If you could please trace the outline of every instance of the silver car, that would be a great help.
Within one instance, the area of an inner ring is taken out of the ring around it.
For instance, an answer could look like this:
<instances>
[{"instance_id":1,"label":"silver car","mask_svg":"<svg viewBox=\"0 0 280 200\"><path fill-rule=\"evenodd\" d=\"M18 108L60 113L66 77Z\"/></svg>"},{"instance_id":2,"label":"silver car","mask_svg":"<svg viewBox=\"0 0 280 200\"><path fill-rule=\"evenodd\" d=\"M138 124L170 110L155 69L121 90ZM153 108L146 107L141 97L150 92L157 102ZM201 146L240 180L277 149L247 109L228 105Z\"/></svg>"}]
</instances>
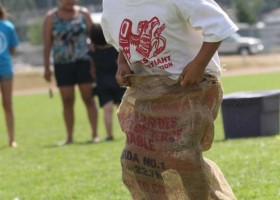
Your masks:
<instances>
[{"instance_id":1,"label":"silver car","mask_svg":"<svg viewBox=\"0 0 280 200\"><path fill-rule=\"evenodd\" d=\"M234 33L234 34L224 40L223 41L218 50L219 53L224 54L238 54L242 55L255 54L263 51L264 47L264 46L261 40L257 38L253 37L243 37L238 34L239 33Z\"/></svg>"}]
</instances>

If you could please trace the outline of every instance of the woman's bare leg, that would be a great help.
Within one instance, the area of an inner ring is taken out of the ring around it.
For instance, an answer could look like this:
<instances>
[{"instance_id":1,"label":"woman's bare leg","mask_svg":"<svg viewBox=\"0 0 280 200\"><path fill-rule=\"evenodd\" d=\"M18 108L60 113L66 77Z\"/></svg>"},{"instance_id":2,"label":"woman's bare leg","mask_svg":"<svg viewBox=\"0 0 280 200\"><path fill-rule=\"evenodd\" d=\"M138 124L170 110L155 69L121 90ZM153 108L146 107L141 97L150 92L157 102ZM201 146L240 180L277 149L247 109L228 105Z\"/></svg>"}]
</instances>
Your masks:
<instances>
[{"instance_id":1,"label":"woman's bare leg","mask_svg":"<svg viewBox=\"0 0 280 200\"><path fill-rule=\"evenodd\" d=\"M81 84L79 85L80 93L82 97L84 103L86 107L89 121L91 126L92 132L92 137L93 141L97 141L98 139L97 126L98 114L96 104L94 99L92 96L92 85L91 83L87 83L85 84Z\"/></svg>"},{"instance_id":2,"label":"woman's bare leg","mask_svg":"<svg viewBox=\"0 0 280 200\"><path fill-rule=\"evenodd\" d=\"M66 144L69 144L73 142L73 138L74 120L74 109L75 95L74 86L64 86L59 88L60 93L63 105L63 112L64 120L66 127L67 135Z\"/></svg>"},{"instance_id":3,"label":"woman's bare leg","mask_svg":"<svg viewBox=\"0 0 280 200\"><path fill-rule=\"evenodd\" d=\"M6 81L2 81L0 85L1 90L2 94L2 102L5 115L6 124L8 132L9 138L9 145L12 147L16 147L17 145L15 141L14 134L14 117L12 101L12 90L13 82L12 80L8 80Z\"/></svg>"}]
</instances>

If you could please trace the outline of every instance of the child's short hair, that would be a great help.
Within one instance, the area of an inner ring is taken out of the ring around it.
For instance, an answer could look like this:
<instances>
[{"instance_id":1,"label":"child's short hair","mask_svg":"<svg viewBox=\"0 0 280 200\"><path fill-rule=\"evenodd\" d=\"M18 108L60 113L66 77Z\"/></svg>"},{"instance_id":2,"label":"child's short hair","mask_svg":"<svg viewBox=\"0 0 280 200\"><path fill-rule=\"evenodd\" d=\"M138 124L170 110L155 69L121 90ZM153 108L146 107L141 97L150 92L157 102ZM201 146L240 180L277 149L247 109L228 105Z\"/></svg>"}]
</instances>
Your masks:
<instances>
[{"instance_id":1,"label":"child's short hair","mask_svg":"<svg viewBox=\"0 0 280 200\"><path fill-rule=\"evenodd\" d=\"M94 43L96 45L106 45L107 43L104 36L101 25L96 23L94 23L91 28L90 33L90 38L93 44Z\"/></svg>"}]
</instances>

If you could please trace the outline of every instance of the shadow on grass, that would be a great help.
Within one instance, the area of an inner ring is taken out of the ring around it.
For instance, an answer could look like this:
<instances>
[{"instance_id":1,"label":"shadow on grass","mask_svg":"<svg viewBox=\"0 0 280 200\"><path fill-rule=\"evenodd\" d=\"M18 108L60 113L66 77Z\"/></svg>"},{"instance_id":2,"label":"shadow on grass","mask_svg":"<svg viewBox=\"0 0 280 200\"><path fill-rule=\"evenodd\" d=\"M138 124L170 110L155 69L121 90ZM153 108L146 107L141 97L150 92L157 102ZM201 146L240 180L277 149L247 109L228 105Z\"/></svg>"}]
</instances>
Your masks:
<instances>
[{"instance_id":1,"label":"shadow on grass","mask_svg":"<svg viewBox=\"0 0 280 200\"><path fill-rule=\"evenodd\" d=\"M108 141L104 140L106 139L101 140L98 142L94 142L91 140L90 140L83 142L75 142L76 145L96 145L101 144L108 143L108 144L117 142L123 140L120 138L112 140Z\"/></svg>"},{"instance_id":2,"label":"shadow on grass","mask_svg":"<svg viewBox=\"0 0 280 200\"><path fill-rule=\"evenodd\" d=\"M231 141L246 140L254 140L271 138L280 139L280 133L275 133L277 134L265 135L260 135L244 136L234 137L219 139L215 140L214 142L218 143L223 142Z\"/></svg>"},{"instance_id":3,"label":"shadow on grass","mask_svg":"<svg viewBox=\"0 0 280 200\"><path fill-rule=\"evenodd\" d=\"M91 145L95 146L96 145L108 143L108 144L118 142L122 140L120 137L119 139L116 139L109 141L104 140L106 139L102 140L98 141L100 142L94 142L91 140L86 141L82 142L74 142L67 144L64 142L59 142L52 144L45 145L42 147L47 148L56 148L72 146L79 145Z\"/></svg>"},{"instance_id":4,"label":"shadow on grass","mask_svg":"<svg viewBox=\"0 0 280 200\"><path fill-rule=\"evenodd\" d=\"M222 139L218 139L214 141L214 143L218 143L225 142L229 139L224 139L226 138Z\"/></svg>"},{"instance_id":5,"label":"shadow on grass","mask_svg":"<svg viewBox=\"0 0 280 200\"><path fill-rule=\"evenodd\" d=\"M1 145L0 150L13 149L18 149L19 147L18 146L14 147L8 146L10 145L4 145L6 146L2 146Z\"/></svg>"},{"instance_id":6,"label":"shadow on grass","mask_svg":"<svg viewBox=\"0 0 280 200\"><path fill-rule=\"evenodd\" d=\"M2 146L1 148L0 146L0 150L8 149L10 147L6 146Z\"/></svg>"}]
</instances>

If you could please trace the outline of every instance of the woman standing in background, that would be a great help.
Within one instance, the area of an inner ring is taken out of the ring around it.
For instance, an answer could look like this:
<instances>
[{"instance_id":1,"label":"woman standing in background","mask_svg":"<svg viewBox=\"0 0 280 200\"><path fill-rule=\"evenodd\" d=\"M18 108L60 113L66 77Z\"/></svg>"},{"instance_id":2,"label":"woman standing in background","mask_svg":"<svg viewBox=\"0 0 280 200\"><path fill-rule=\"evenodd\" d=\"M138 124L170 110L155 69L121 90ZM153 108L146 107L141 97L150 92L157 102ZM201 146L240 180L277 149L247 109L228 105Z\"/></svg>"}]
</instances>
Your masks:
<instances>
[{"instance_id":1,"label":"woman standing in background","mask_svg":"<svg viewBox=\"0 0 280 200\"><path fill-rule=\"evenodd\" d=\"M14 138L14 117L12 101L13 74L13 70L12 66L11 55L15 53L15 48L19 43L17 35L14 26L11 22L7 20L7 14L3 6L0 3L0 88L2 96L2 102L5 115L6 123L7 128L9 136L9 145L12 147L16 147L17 145Z\"/></svg>"},{"instance_id":2,"label":"woman standing in background","mask_svg":"<svg viewBox=\"0 0 280 200\"><path fill-rule=\"evenodd\" d=\"M94 73L88 54L89 48L87 41L90 28L93 25L87 8L81 7L77 5L75 0L60 0L60 6L48 12L45 18L44 25L44 65L45 69L44 78L50 83L52 74L50 68L50 55L51 49L53 50L54 70L57 86L58 86L63 104L63 113L67 131L67 138L65 144L69 144L73 142L74 114L74 108L75 94L74 86L77 84L79 88L82 98L87 110L88 116L92 131L92 138L93 142L98 142L97 127L97 110L96 105L91 93Z\"/></svg>"}]
</instances>

